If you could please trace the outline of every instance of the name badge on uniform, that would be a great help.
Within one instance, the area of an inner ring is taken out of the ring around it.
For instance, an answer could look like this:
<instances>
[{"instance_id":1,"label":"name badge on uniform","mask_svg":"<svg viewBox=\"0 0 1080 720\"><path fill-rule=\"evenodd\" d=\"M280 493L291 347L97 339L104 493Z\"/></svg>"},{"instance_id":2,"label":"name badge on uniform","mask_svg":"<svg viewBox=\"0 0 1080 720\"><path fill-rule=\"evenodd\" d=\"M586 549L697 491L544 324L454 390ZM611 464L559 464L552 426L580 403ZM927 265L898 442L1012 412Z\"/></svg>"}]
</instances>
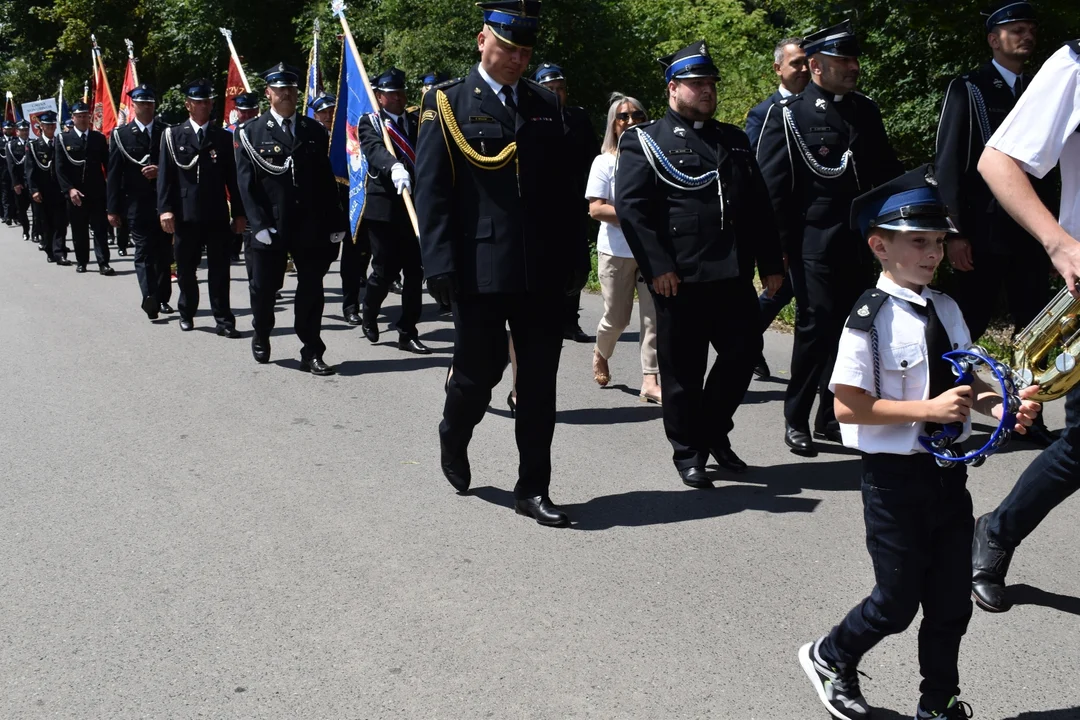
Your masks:
<instances>
[{"instance_id":1,"label":"name badge on uniform","mask_svg":"<svg viewBox=\"0 0 1080 720\"><path fill-rule=\"evenodd\" d=\"M468 121L475 123L492 123L496 122L494 118L489 116L470 116ZM433 112L430 110L426 112Z\"/></svg>"}]
</instances>

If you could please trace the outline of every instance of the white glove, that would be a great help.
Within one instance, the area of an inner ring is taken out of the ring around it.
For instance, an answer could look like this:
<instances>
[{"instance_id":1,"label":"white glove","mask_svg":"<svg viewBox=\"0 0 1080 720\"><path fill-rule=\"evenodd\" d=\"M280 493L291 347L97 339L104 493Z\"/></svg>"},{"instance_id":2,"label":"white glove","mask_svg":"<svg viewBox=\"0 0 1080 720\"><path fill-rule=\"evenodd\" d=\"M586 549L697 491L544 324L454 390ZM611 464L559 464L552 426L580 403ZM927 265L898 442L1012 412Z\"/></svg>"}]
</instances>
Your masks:
<instances>
[{"instance_id":1,"label":"white glove","mask_svg":"<svg viewBox=\"0 0 1080 720\"><path fill-rule=\"evenodd\" d=\"M330 240L332 244L340 243L343 239L346 233L342 231L331 233Z\"/></svg>"},{"instance_id":2,"label":"white glove","mask_svg":"<svg viewBox=\"0 0 1080 720\"><path fill-rule=\"evenodd\" d=\"M399 195L406 189L412 192L411 184L411 180L408 172L402 163L395 163L391 169L391 179Z\"/></svg>"},{"instance_id":3,"label":"white glove","mask_svg":"<svg viewBox=\"0 0 1080 720\"><path fill-rule=\"evenodd\" d=\"M272 238L270 229L264 229L257 232L254 237L255 240L265 245L270 245L272 241Z\"/></svg>"}]
</instances>

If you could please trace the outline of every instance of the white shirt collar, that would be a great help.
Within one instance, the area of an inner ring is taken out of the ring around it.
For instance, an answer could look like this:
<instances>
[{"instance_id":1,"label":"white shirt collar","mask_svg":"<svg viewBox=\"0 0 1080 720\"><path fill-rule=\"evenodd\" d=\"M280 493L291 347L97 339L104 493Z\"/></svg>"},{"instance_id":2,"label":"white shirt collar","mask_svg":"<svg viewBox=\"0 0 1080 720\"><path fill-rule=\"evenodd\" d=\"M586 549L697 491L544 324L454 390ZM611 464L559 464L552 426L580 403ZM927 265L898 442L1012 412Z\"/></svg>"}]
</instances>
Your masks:
<instances>
[{"instance_id":1,"label":"white shirt collar","mask_svg":"<svg viewBox=\"0 0 1080 720\"><path fill-rule=\"evenodd\" d=\"M278 123L284 127L284 120L288 118L291 122L292 133L295 133L296 125L296 113L295 113L287 118L284 117L279 114L271 107L270 111L273 117Z\"/></svg>"},{"instance_id":2,"label":"white shirt collar","mask_svg":"<svg viewBox=\"0 0 1080 720\"><path fill-rule=\"evenodd\" d=\"M477 64L478 72L499 99L505 104L505 101L501 93L503 85L499 83L488 74L481 64ZM515 102L516 103L518 98L517 81L511 85Z\"/></svg>"},{"instance_id":3,"label":"white shirt collar","mask_svg":"<svg viewBox=\"0 0 1080 720\"><path fill-rule=\"evenodd\" d=\"M781 84L778 89L778 91L781 95L784 98L793 96L795 94L789 90L783 85Z\"/></svg>"},{"instance_id":4,"label":"white shirt collar","mask_svg":"<svg viewBox=\"0 0 1080 720\"><path fill-rule=\"evenodd\" d=\"M144 132L150 133L152 130L154 120L152 119L148 124L144 125L136 118L134 121L139 129Z\"/></svg>"},{"instance_id":5,"label":"white shirt collar","mask_svg":"<svg viewBox=\"0 0 1080 720\"><path fill-rule=\"evenodd\" d=\"M1017 75L1000 64L996 59L992 59L992 63L1011 90L1015 93L1015 88Z\"/></svg>"},{"instance_id":6,"label":"white shirt collar","mask_svg":"<svg viewBox=\"0 0 1080 720\"><path fill-rule=\"evenodd\" d=\"M73 127L72 129L81 140L86 133L87 132L81 131L76 127Z\"/></svg>"},{"instance_id":7,"label":"white shirt collar","mask_svg":"<svg viewBox=\"0 0 1080 720\"><path fill-rule=\"evenodd\" d=\"M403 116L396 115L385 110L382 111L386 113L387 117L388 116L396 123L398 127L403 127Z\"/></svg>"},{"instance_id":8,"label":"white shirt collar","mask_svg":"<svg viewBox=\"0 0 1080 720\"><path fill-rule=\"evenodd\" d=\"M204 130L204 137L206 133L205 132L209 126L209 121L204 125L197 125L193 119L189 118L189 122L192 128L197 132L200 130Z\"/></svg>"},{"instance_id":9,"label":"white shirt collar","mask_svg":"<svg viewBox=\"0 0 1080 720\"><path fill-rule=\"evenodd\" d=\"M922 293L916 293L899 285L882 273L879 277L877 282L876 287L893 297L904 300L910 303L925 307L929 299L931 299L932 292L928 286L923 286Z\"/></svg>"}]
</instances>

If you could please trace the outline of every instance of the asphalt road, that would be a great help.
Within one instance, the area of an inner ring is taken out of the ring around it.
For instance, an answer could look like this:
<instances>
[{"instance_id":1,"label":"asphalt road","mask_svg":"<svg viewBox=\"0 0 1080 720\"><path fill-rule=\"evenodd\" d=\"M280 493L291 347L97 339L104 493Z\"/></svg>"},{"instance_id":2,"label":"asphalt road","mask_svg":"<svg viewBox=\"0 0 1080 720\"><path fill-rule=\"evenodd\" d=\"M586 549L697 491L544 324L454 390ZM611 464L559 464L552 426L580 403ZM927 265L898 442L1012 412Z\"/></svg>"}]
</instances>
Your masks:
<instances>
[{"instance_id":1,"label":"asphalt road","mask_svg":"<svg viewBox=\"0 0 1080 720\"><path fill-rule=\"evenodd\" d=\"M439 473L437 433L453 330L428 300L421 333L436 354L422 358L398 352L393 331L374 347L341 319L336 268L329 277L324 337L341 375L323 380L298 371L299 345L291 331L291 276L280 312L272 365L255 365L249 351L250 318L242 263L233 267L232 299L245 340L218 338L206 306L193 333L179 332L177 315L153 324L142 315L131 258L115 258L116 278L54 267L14 230L0 226L0 454L0 718L27 718L659 718L826 718L796 659L797 647L825 632L871 589L873 576L864 544L857 457L834 445L810 461L789 454L782 442L781 402L791 337L769 332L766 355L780 380L753 384L736 419L734 447L754 468L738 482L722 480L712 492L684 489L672 467L658 408L638 402L637 332L628 332L612 361L613 387L601 391L591 382L590 346L567 343L562 356L552 495L576 520L573 529L544 529L509 510L517 460L504 379L472 444L474 495L458 497ZM1010 576L1018 605L1005 616L976 613L960 653L963 694L980 720L1080 718L1080 562L1076 557L1080 499L1057 509L1018 552ZM864 659L864 695L886 720L913 716L919 680L914 629L887 641ZM1016 443L970 475L977 514L1002 499L1036 451ZM582 326L595 329L601 299L584 297ZM1051 427L1062 426L1061 407L1048 408Z\"/></svg>"}]
</instances>

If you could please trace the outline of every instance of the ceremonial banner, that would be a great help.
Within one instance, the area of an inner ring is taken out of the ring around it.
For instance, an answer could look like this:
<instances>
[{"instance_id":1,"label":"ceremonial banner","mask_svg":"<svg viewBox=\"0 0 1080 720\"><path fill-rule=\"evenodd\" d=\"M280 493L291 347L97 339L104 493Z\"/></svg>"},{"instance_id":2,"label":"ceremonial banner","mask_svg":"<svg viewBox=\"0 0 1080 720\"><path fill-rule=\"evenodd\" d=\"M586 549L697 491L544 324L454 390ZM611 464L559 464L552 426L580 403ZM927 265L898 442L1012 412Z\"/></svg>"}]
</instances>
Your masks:
<instances>
[{"instance_id":1,"label":"ceremonial banner","mask_svg":"<svg viewBox=\"0 0 1080 720\"><path fill-rule=\"evenodd\" d=\"M110 136L117 123L116 109L108 83L100 51L97 45L95 35L91 36L93 44L92 53L94 61L94 72L92 118L92 128L106 135Z\"/></svg>"},{"instance_id":2,"label":"ceremonial banner","mask_svg":"<svg viewBox=\"0 0 1080 720\"><path fill-rule=\"evenodd\" d=\"M23 103L22 108L23 115L30 123L30 134L32 138L37 138L39 134L37 120L40 115L47 111L57 112L57 107L55 98L47 98L47 99Z\"/></svg>"},{"instance_id":3,"label":"ceremonial banner","mask_svg":"<svg viewBox=\"0 0 1080 720\"><path fill-rule=\"evenodd\" d=\"M218 29L226 39L230 52L230 62L228 70L224 98L224 115L223 126L234 132L238 119L238 113L235 107L235 97L251 90L232 41L232 32L223 27Z\"/></svg>"},{"instance_id":4,"label":"ceremonial banner","mask_svg":"<svg viewBox=\"0 0 1080 720\"><path fill-rule=\"evenodd\" d=\"M128 60L121 92L121 97L118 114L117 125L121 126L125 125L134 119L134 114L131 100L128 93L138 85L137 71L135 65L135 60L133 56L133 43L129 40L125 40L128 50Z\"/></svg>"},{"instance_id":5,"label":"ceremonial banner","mask_svg":"<svg viewBox=\"0 0 1080 720\"><path fill-rule=\"evenodd\" d=\"M365 90L362 72L343 40L341 68L337 90L337 101L331 134L330 154L331 164L338 182L349 185L349 208L350 237L354 238L363 212L365 201L365 180L368 169L368 161L361 148L357 130L358 122L370 122L364 115L373 111L369 97Z\"/></svg>"},{"instance_id":6,"label":"ceremonial banner","mask_svg":"<svg viewBox=\"0 0 1080 720\"><path fill-rule=\"evenodd\" d=\"M3 119L13 122L17 122L21 119L11 91L7 91L6 94L5 110Z\"/></svg>"},{"instance_id":7,"label":"ceremonial banner","mask_svg":"<svg viewBox=\"0 0 1080 720\"><path fill-rule=\"evenodd\" d=\"M314 111L311 107L312 102L322 94L322 83L321 70L319 64L319 38L320 24L317 18L314 24L313 44L309 56L309 65L307 73L307 80L305 94L305 114L309 117L314 117Z\"/></svg>"},{"instance_id":8,"label":"ceremonial banner","mask_svg":"<svg viewBox=\"0 0 1080 720\"><path fill-rule=\"evenodd\" d=\"M70 110L68 105L64 98L64 80L60 79L57 100L59 120L59 124L62 129L64 124L71 116Z\"/></svg>"}]
</instances>

